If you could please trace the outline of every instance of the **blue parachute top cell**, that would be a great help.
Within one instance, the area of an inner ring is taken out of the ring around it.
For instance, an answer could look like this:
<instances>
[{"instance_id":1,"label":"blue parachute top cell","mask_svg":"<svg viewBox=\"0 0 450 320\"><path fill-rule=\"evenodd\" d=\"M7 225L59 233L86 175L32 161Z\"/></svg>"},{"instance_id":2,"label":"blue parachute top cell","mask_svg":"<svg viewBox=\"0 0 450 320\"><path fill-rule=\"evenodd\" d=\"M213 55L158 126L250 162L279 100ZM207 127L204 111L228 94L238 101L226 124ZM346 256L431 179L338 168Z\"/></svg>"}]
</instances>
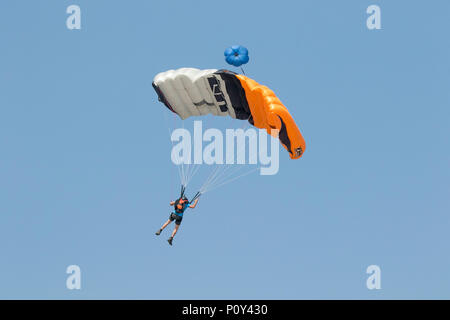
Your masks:
<instances>
[{"instance_id":1,"label":"blue parachute top cell","mask_svg":"<svg viewBox=\"0 0 450 320\"><path fill-rule=\"evenodd\" d=\"M244 47L239 45L235 45L226 49L224 53L226 62L231 65L238 67L244 64L248 63L249 59L248 52L247 48Z\"/></svg>"}]
</instances>

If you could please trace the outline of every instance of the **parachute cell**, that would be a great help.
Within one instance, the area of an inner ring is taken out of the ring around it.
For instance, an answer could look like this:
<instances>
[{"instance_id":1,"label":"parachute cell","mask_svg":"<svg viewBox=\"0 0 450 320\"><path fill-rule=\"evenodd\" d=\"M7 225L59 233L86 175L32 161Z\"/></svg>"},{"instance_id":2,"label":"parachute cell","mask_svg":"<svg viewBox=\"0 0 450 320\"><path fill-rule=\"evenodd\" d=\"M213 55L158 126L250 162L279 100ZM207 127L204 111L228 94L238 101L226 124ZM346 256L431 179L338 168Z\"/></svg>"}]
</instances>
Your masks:
<instances>
[{"instance_id":1,"label":"parachute cell","mask_svg":"<svg viewBox=\"0 0 450 320\"><path fill-rule=\"evenodd\" d=\"M268 133L272 134L272 129L278 130L278 136L281 142L290 154L291 159L300 158L305 150L305 142L294 120L286 108L272 90L243 75L226 70L209 69L203 70L192 68L182 68L177 70L171 70L157 74L153 81L153 86L158 95L159 100L168 108L183 119L193 116L199 116L209 114L220 116L229 116L236 119L247 120L257 128L266 129Z\"/></svg>"}]
</instances>

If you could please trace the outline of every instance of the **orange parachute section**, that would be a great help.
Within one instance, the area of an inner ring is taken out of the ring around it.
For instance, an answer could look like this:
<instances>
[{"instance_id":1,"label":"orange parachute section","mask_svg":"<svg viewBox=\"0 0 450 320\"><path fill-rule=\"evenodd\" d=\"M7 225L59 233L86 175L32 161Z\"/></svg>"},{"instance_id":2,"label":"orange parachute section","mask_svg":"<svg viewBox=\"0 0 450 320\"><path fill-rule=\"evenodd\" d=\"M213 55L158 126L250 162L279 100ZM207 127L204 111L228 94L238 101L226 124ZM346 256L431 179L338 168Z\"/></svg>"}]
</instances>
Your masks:
<instances>
[{"instance_id":1,"label":"orange parachute section","mask_svg":"<svg viewBox=\"0 0 450 320\"><path fill-rule=\"evenodd\" d=\"M291 159L297 159L301 157L305 149L305 142L303 137L295 122L287 109L271 89L258 83L254 80L240 74L235 75L239 80L245 92L246 98L253 118L251 123L258 128L264 129L274 137L278 137L289 153Z\"/></svg>"}]
</instances>

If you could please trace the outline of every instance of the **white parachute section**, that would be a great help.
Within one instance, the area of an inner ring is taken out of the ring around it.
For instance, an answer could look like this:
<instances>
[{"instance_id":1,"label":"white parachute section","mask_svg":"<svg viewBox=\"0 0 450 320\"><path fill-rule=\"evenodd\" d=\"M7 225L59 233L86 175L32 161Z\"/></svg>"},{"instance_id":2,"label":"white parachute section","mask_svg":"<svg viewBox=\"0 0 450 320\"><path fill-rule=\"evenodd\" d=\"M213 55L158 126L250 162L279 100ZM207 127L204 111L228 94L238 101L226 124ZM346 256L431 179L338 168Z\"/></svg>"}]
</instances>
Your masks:
<instances>
[{"instance_id":1,"label":"white parachute section","mask_svg":"<svg viewBox=\"0 0 450 320\"><path fill-rule=\"evenodd\" d=\"M236 115L233 108L221 108L221 101L224 101L224 105L231 105L230 98L226 92L225 87L225 83L219 75L215 75L216 69L210 69L202 70L194 68L182 68L175 70L171 70L157 74L154 79L153 82L163 93L172 108L183 120L191 116L198 116L210 114L221 116L230 116L236 119Z\"/></svg>"}]
</instances>

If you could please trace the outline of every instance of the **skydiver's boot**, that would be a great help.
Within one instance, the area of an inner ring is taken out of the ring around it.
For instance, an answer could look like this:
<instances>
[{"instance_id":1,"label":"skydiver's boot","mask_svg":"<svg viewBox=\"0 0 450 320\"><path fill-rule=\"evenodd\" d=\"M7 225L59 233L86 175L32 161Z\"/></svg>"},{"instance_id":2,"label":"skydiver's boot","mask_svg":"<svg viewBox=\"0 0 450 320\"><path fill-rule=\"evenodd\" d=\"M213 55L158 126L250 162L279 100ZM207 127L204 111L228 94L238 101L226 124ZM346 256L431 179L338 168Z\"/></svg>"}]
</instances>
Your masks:
<instances>
[{"instance_id":1,"label":"skydiver's boot","mask_svg":"<svg viewBox=\"0 0 450 320\"><path fill-rule=\"evenodd\" d=\"M162 230L163 229L159 229L155 234L158 236L161 234Z\"/></svg>"},{"instance_id":2,"label":"skydiver's boot","mask_svg":"<svg viewBox=\"0 0 450 320\"><path fill-rule=\"evenodd\" d=\"M171 237L167 240L170 245L172 245L173 237Z\"/></svg>"}]
</instances>

